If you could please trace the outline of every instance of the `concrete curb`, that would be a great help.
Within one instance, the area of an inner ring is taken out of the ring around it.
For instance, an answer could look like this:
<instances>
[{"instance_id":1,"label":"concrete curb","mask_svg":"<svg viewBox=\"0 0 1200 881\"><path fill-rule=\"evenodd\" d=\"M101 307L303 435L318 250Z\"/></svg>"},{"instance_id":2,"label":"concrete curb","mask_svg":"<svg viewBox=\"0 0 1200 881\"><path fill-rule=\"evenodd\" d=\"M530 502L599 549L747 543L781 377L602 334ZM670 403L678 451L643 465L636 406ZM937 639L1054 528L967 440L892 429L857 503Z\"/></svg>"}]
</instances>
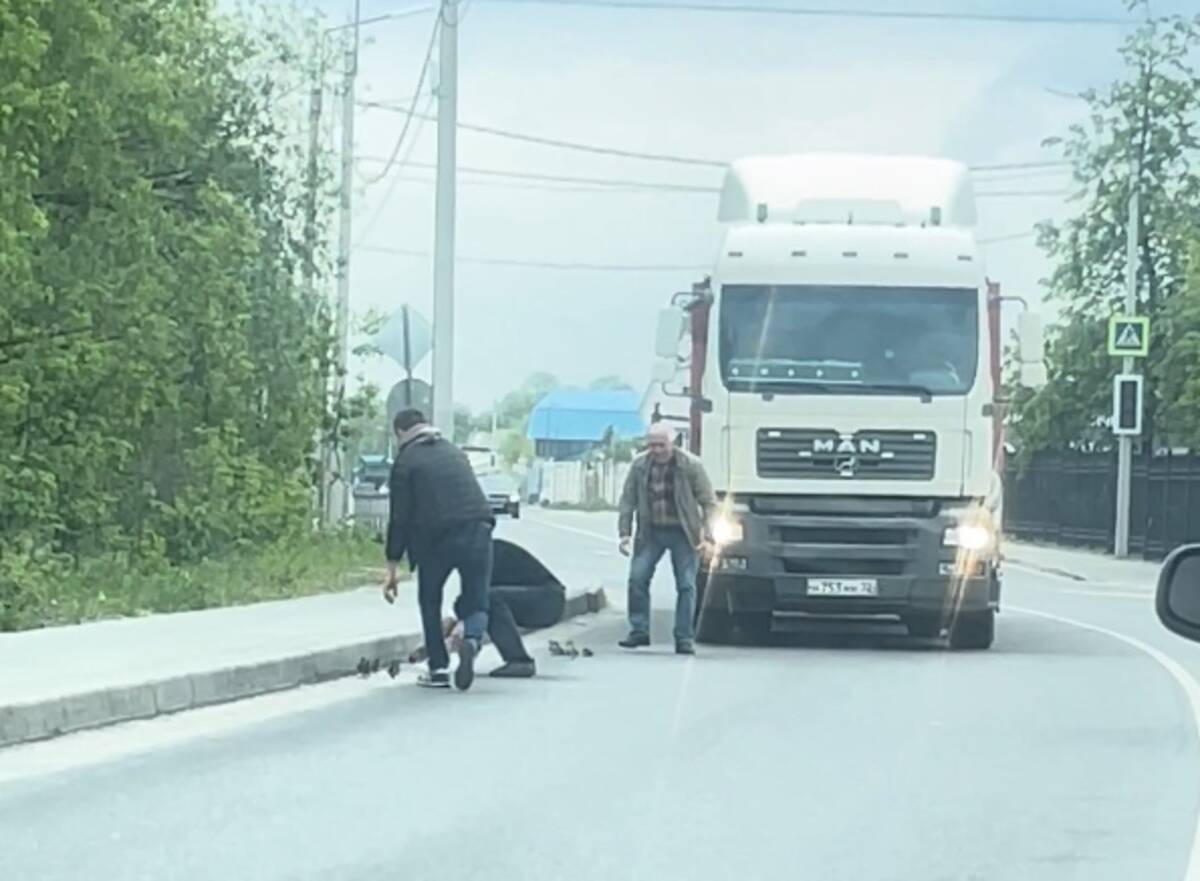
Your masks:
<instances>
[{"instance_id":1,"label":"concrete curb","mask_svg":"<svg viewBox=\"0 0 1200 881\"><path fill-rule=\"evenodd\" d=\"M227 667L164 679L33 702L0 707L0 748L26 742L42 740L87 729L213 705L354 675L362 658L379 659L384 667L393 659L407 663L407 656L424 641L420 633L408 633L386 638L354 642L292 656L245 665ZM600 611L608 604L603 588L568 597L562 620Z\"/></svg>"}]
</instances>

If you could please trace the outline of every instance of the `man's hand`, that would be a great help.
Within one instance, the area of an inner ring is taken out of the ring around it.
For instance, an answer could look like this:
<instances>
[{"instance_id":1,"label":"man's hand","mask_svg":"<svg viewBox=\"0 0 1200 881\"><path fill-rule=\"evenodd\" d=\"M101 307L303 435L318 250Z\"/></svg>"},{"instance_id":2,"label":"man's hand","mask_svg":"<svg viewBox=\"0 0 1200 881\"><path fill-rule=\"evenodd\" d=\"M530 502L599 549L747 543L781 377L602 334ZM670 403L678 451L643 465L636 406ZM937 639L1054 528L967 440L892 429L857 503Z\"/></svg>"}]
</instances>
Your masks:
<instances>
[{"instance_id":1,"label":"man's hand","mask_svg":"<svg viewBox=\"0 0 1200 881\"><path fill-rule=\"evenodd\" d=\"M395 563L389 561L387 568L387 573L383 587L383 598L390 604L394 603L397 595L398 587L398 578Z\"/></svg>"},{"instance_id":2,"label":"man's hand","mask_svg":"<svg viewBox=\"0 0 1200 881\"><path fill-rule=\"evenodd\" d=\"M632 540L630 536L620 537L618 549L623 556L629 557L631 555L632 545Z\"/></svg>"}]
</instances>

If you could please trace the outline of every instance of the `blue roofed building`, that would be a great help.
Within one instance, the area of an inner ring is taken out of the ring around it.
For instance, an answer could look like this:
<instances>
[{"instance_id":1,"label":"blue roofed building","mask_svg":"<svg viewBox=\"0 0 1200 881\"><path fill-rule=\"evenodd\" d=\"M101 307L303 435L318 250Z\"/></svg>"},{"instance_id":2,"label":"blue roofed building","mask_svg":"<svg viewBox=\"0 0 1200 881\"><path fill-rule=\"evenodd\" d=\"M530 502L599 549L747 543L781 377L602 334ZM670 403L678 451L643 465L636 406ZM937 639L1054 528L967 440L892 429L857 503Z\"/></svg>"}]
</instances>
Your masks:
<instances>
[{"instance_id":1,"label":"blue roofed building","mask_svg":"<svg viewBox=\"0 0 1200 881\"><path fill-rule=\"evenodd\" d=\"M602 444L610 431L615 439L630 439L642 436L646 429L640 410L642 397L633 390L583 390L561 389L549 393L538 402L530 416L527 435L534 443L537 458L562 461L579 458Z\"/></svg>"}]
</instances>

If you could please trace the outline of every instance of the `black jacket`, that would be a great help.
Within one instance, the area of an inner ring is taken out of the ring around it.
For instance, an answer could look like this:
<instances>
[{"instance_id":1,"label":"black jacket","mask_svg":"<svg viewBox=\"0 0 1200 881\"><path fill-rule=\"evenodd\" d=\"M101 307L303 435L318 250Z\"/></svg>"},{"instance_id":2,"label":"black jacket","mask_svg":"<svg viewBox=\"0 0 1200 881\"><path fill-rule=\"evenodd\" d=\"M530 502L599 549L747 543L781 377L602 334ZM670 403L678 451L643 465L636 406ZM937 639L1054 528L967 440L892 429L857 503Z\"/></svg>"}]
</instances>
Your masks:
<instances>
[{"instance_id":1,"label":"black jacket","mask_svg":"<svg viewBox=\"0 0 1200 881\"><path fill-rule=\"evenodd\" d=\"M431 434L420 437L405 445L397 454L390 477L390 510L386 554L388 561L399 562L407 551L411 565L417 566L426 558L434 542L454 526L470 522L494 522L489 503L465 454L440 435Z\"/></svg>"}]
</instances>

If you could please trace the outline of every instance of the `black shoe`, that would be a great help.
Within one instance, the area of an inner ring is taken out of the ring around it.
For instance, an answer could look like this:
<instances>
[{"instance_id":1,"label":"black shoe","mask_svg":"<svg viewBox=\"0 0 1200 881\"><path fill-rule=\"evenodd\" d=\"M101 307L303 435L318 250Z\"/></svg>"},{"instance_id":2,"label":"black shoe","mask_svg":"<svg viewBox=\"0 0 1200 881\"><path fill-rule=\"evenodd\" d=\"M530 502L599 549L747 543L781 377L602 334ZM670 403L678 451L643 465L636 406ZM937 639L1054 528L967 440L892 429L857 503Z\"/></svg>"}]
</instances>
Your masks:
<instances>
[{"instance_id":1,"label":"black shoe","mask_svg":"<svg viewBox=\"0 0 1200 881\"><path fill-rule=\"evenodd\" d=\"M693 642L689 640L676 641L675 653L681 655L695 655L695 650Z\"/></svg>"},{"instance_id":2,"label":"black shoe","mask_svg":"<svg viewBox=\"0 0 1200 881\"><path fill-rule=\"evenodd\" d=\"M439 689L446 689L450 688L450 677L448 671L443 670L421 672L418 677L417 682L420 687Z\"/></svg>"},{"instance_id":3,"label":"black shoe","mask_svg":"<svg viewBox=\"0 0 1200 881\"><path fill-rule=\"evenodd\" d=\"M618 645L623 648L632 648L645 647L650 645L650 638L648 634L631 633L624 639L619 641Z\"/></svg>"},{"instance_id":4,"label":"black shoe","mask_svg":"<svg viewBox=\"0 0 1200 881\"><path fill-rule=\"evenodd\" d=\"M463 638L459 650L459 662L454 675L454 684L458 690L465 691L470 688L474 680L474 662L479 648L472 639Z\"/></svg>"},{"instance_id":5,"label":"black shoe","mask_svg":"<svg viewBox=\"0 0 1200 881\"><path fill-rule=\"evenodd\" d=\"M489 674L493 678L509 678L516 679L533 677L536 673L536 664L532 659L507 662Z\"/></svg>"}]
</instances>

